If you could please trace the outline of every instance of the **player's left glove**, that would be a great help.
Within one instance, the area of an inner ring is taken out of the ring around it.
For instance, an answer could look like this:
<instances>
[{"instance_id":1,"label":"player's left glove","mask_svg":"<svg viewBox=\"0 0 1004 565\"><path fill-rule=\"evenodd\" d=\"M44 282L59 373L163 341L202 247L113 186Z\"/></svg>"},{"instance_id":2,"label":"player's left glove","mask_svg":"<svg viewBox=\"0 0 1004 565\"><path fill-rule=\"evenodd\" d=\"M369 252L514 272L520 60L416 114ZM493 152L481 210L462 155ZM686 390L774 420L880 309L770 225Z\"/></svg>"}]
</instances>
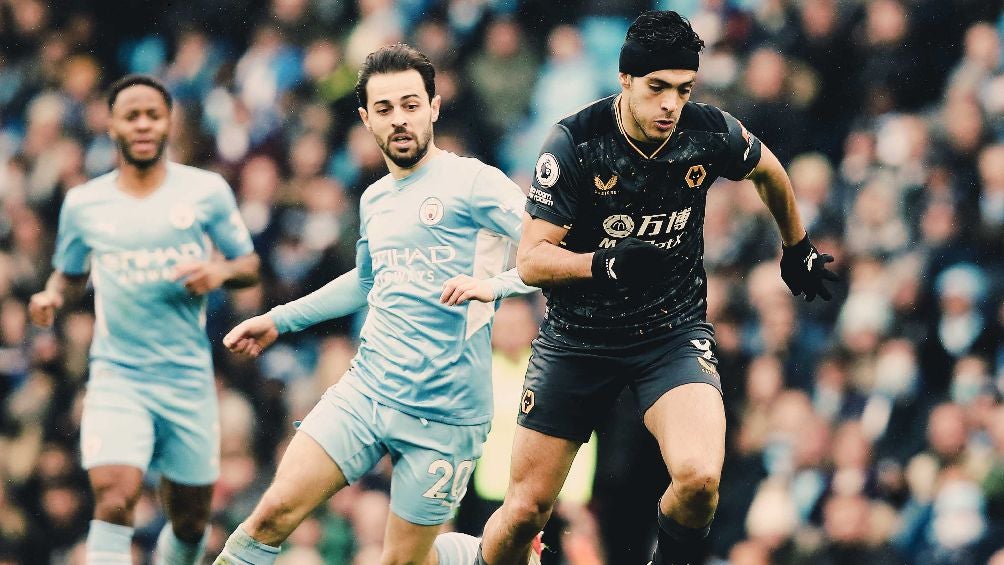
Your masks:
<instances>
[{"instance_id":1,"label":"player's left glove","mask_svg":"<svg viewBox=\"0 0 1004 565\"><path fill-rule=\"evenodd\" d=\"M826 264L831 262L835 259L829 254L820 254L810 241L807 234L801 241L791 247L783 246L780 264L782 278L795 297L804 293L805 300L811 303L817 295L827 301L832 299L832 294L823 284L823 280L832 281L839 280L839 275L825 268Z\"/></svg>"}]
</instances>

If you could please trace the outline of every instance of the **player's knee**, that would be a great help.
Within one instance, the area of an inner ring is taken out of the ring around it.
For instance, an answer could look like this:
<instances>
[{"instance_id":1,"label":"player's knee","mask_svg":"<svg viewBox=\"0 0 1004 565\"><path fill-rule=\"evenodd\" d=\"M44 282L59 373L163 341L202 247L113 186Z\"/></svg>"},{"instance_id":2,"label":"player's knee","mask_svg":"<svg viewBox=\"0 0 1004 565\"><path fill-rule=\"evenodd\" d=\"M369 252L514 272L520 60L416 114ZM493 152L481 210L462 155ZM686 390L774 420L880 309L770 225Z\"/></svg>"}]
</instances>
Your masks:
<instances>
[{"instance_id":1,"label":"player's knee","mask_svg":"<svg viewBox=\"0 0 1004 565\"><path fill-rule=\"evenodd\" d=\"M550 515L553 508L553 502L542 500L536 497L530 496L518 496L513 498L511 502L507 500L505 505L509 506L509 512L516 524L525 528L535 534L541 530L546 523Z\"/></svg>"},{"instance_id":2,"label":"player's knee","mask_svg":"<svg viewBox=\"0 0 1004 565\"><path fill-rule=\"evenodd\" d=\"M674 469L672 480L678 495L686 505L713 505L717 499L720 480L720 469L699 460L693 460L685 462Z\"/></svg>"},{"instance_id":3,"label":"player's knee","mask_svg":"<svg viewBox=\"0 0 1004 565\"><path fill-rule=\"evenodd\" d=\"M122 525L131 525L134 510L139 497L139 492L133 493L122 487L109 486L95 489L95 505L94 514L96 519L106 522Z\"/></svg>"}]
</instances>

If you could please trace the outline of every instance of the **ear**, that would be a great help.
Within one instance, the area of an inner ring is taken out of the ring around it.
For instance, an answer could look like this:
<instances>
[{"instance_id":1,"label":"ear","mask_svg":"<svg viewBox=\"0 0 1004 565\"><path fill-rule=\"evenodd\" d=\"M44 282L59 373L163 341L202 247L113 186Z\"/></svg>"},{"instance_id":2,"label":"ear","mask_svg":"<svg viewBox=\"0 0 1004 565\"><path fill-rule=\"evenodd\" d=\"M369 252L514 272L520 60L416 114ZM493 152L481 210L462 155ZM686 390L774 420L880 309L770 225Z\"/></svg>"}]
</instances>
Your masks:
<instances>
[{"instance_id":1,"label":"ear","mask_svg":"<svg viewBox=\"0 0 1004 565\"><path fill-rule=\"evenodd\" d=\"M360 117L366 128L372 133L372 128L369 121L368 114L367 110L362 107L358 107L357 109Z\"/></svg>"},{"instance_id":2,"label":"ear","mask_svg":"<svg viewBox=\"0 0 1004 565\"><path fill-rule=\"evenodd\" d=\"M441 99L440 95L435 95L431 101L432 122L436 122L439 116L441 105Z\"/></svg>"},{"instance_id":3,"label":"ear","mask_svg":"<svg viewBox=\"0 0 1004 565\"><path fill-rule=\"evenodd\" d=\"M630 90L631 86L632 76L621 71L618 75L619 81L623 90Z\"/></svg>"}]
</instances>

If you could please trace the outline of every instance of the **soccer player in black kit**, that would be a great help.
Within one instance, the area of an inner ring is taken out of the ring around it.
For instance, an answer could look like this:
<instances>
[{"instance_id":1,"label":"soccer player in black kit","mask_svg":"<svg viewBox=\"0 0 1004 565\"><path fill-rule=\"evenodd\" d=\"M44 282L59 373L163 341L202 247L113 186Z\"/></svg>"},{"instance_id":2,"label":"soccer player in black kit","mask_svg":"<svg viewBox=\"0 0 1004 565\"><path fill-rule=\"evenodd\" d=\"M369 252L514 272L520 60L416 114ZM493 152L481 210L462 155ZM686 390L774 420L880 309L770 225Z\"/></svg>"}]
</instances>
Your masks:
<instances>
[{"instance_id":1,"label":"soccer player in black kit","mask_svg":"<svg viewBox=\"0 0 1004 565\"><path fill-rule=\"evenodd\" d=\"M525 565L531 542L547 521L575 455L625 386L633 391L646 426L658 442L672 481L658 503L659 535L653 565L699 564L705 559L705 542L716 507L725 447L725 420L712 326L706 322L706 276L703 266L703 225L707 191L717 177L751 180L779 226L782 242L781 276L796 296L832 298L822 281L837 279L824 265L833 259L813 248L800 220L788 176L778 159L734 117L718 108L689 101L703 44L686 19L671 11L653 11L640 15L630 28L620 56L620 94L596 102L557 123L541 153L530 192L517 265L524 282L544 288L549 307L532 350L514 444L510 486L503 506L487 522L476 564Z\"/></svg>"}]
</instances>

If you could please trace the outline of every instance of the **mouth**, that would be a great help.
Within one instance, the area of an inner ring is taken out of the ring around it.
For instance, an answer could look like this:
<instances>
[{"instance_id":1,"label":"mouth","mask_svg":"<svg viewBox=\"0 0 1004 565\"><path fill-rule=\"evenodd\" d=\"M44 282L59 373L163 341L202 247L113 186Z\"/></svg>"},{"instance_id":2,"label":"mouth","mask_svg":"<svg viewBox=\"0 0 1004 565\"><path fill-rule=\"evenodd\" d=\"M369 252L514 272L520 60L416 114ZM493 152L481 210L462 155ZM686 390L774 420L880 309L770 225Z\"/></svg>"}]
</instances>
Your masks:
<instances>
[{"instance_id":1,"label":"mouth","mask_svg":"<svg viewBox=\"0 0 1004 565\"><path fill-rule=\"evenodd\" d=\"M410 134L404 133L393 134L390 138L390 146L400 149L404 149L410 146L410 145L414 139Z\"/></svg>"},{"instance_id":2,"label":"mouth","mask_svg":"<svg viewBox=\"0 0 1004 565\"><path fill-rule=\"evenodd\" d=\"M156 141L152 139L142 139L131 142L131 146L134 151L142 152L155 150L157 145Z\"/></svg>"},{"instance_id":3,"label":"mouth","mask_svg":"<svg viewBox=\"0 0 1004 565\"><path fill-rule=\"evenodd\" d=\"M654 121L655 128L661 132L666 132L672 130L675 125L675 120L671 119L658 119Z\"/></svg>"}]
</instances>

